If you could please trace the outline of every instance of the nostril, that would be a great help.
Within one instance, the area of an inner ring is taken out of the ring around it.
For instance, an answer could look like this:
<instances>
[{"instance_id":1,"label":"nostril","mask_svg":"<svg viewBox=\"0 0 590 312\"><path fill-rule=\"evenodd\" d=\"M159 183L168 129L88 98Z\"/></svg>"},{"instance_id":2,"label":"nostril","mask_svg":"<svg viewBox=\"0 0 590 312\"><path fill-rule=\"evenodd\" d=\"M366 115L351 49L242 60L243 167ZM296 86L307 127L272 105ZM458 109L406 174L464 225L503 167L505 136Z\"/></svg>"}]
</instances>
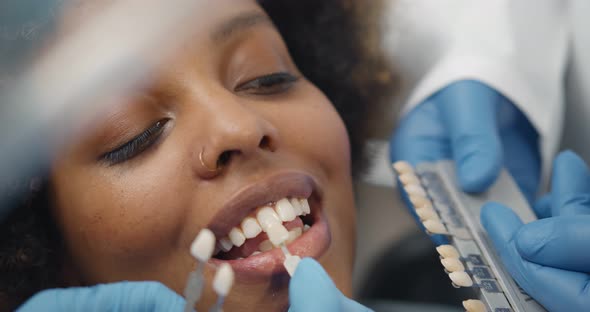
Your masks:
<instances>
[{"instance_id":1,"label":"nostril","mask_svg":"<svg viewBox=\"0 0 590 312\"><path fill-rule=\"evenodd\" d=\"M229 150L231 151L226 151L222 153L219 157L217 161L217 168L222 168L229 164L230 161L232 157L232 154L236 153L236 151L233 151Z\"/></svg>"},{"instance_id":2,"label":"nostril","mask_svg":"<svg viewBox=\"0 0 590 312\"><path fill-rule=\"evenodd\" d=\"M272 149L270 137L264 135L259 143L259 148L264 150L268 150L272 151L274 149Z\"/></svg>"}]
</instances>

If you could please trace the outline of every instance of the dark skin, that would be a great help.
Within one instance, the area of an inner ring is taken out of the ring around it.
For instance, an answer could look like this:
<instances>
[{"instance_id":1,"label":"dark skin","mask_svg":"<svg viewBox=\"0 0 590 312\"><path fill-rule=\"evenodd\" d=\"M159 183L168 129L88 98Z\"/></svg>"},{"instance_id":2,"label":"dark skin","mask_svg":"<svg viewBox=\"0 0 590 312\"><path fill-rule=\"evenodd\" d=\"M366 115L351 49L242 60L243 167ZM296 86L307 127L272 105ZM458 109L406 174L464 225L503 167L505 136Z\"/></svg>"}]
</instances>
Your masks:
<instances>
[{"instance_id":1,"label":"dark skin","mask_svg":"<svg viewBox=\"0 0 590 312\"><path fill-rule=\"evenodd\" d=\"M207 227L229 197L245 186L284 171L303 172L316 180L323 193L322 204L333 240L318 259L344 293L350 296L353 255L355 211L350 168L350 147L345 127L330 101L297 70L280 35L255 1L231 0L202 1L202 9L195 13L195 32L190 41L176 50L144 90L118 99L106 115L96 121L96 130L60 153L50 175L52 210L67 249L63 258L65 277L71 285L89 285L126 280L157 280L181 294L195 261L188 252L192 240L202 228ZM238 278L224 307L228 311L258 311L283 310L288 307L288 279L285 272L278 272L269 278ZM117 149L149 129L150 141L134 151ZM200 163L199 154L203 151L203 164L213 169L225 152L232 151L222 170L213 174ZM216 298L208 287L198 310L205 310ZM209 265L205 272L209 281L213 278L214 267Z\"/></svg>"}]
</instances>

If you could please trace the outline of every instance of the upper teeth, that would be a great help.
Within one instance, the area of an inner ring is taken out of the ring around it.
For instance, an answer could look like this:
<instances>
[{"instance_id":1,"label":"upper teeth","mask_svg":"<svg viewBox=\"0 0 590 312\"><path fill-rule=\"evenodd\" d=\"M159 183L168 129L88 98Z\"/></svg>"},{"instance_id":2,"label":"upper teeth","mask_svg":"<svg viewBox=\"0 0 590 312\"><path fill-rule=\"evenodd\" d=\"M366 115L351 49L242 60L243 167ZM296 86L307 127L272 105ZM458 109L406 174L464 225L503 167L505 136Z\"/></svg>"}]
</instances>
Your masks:
<instances>
[{"instance_id":1,"label":"upper teeth","mask_svg":"<svg viewBox=\"0 0 590 312\"><path fill-rule=\"evenodd\" d=\"M258 208L254 216L250 215L241 221L240 225L232 228L227 237L224 237L218 240L218 250L229 251L234 246L240 247L245 243L246 239L254 238L262 232L267 233L270 241L273 245L277 246L286 241L290 242L300 236L302 231L291 230L292 234L284 227L282 223L292 221L299 216L304 216L310 213L310 206L307 199L302 199L292 198L290 199L284 198L276 202L275 206L266 205Z\"/></svg>"}]
</instances>

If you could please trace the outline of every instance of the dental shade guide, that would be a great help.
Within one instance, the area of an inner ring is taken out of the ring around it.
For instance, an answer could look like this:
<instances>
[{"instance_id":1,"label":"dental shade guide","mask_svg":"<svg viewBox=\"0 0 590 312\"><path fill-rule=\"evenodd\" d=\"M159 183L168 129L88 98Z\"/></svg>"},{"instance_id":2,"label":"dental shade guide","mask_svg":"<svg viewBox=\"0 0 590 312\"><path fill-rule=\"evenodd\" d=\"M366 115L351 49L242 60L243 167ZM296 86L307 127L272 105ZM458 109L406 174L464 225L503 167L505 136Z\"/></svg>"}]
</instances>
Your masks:
<instances>
[{"instance_id":1,"label":"dental shade guide","mask_svg":"<svg viewBox=\"0 0 590 312\"><path fill-rule=\"evenodd\" d=\"M509 173L503 170L494 185L485 193L474 195L464 193L459 189L453 162L446 160L430 163L418 164L415 170L408 162L396 162L392 166L400 182L399 188L405 191L428 235L440 234L447 238L450 244L438 246L436 250L440 256L442 266L455 288L466 287L472 288L480 298L462 301L467 312L482 312L486 311L499 312L547 311L524 292L514 281L505 269L480 222L480 209L486 202L495 201L513 209L526 224L537 219Z\"/></svg>"},{"instance_id":2,"label":"dental shade guide","mask_svg":"<svg viewBox=\"0 0 590 312\"><path fill-rule=\"evenodd\" d=\"M233 285L234 281L234 271L228 263L222 263L218 269L214 277L213 284L213 288L218 296L218 298L214 306L210 310L210 312L221 312L223 304Z\"/></svg>"},{"instance_id":3,"label":"dental shade guide","mask_svg":"<svg viewBox=\"0 0 590 312\"><path fill-rule=\"evenodd\" d=\"M201 297L204 282L203 271L204 266L211 257L215 248L215 241L216 243L215 235L208 229L202 229L197 236L191 245L190 250L191 255L198 261L197 268L189 274L189 277L184 291L184 295L186 302L184 311L189 312L193 311L195 305Z\"/></svg>"},{"instance_id":4,"label":"dental shade guide","mask_svg":"<svg viewBox=\"0 0 590 312\"><path fill-rule=\"evenodd\" d=\"M284 260L283 264L289 275L292 277L301 259L300 257L296 255L292 255L284 244L281 245L281 248L285 256L285 260Z\"/></svg>"}]
</instances>

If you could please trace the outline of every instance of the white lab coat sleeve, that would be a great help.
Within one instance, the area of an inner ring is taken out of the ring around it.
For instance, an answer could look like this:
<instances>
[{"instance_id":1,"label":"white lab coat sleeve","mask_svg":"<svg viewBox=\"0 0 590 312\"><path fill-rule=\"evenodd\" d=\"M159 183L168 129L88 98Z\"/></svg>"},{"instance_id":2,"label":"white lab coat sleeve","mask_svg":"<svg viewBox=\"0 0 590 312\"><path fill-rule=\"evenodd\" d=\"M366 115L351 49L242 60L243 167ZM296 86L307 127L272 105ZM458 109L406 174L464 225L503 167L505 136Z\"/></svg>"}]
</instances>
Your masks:
<instances>
[{"instance_id":1,"label":"white lab coat sleeve","mask_svg":"<svg viewBox=\"0 0 590 312\"><path fill-rule=\"evenodd\" d=\"M470 79L478 80L496 89L519 107L527 116L539 133L545 173L557 148L563 124L564 103L563 94L563 80L568 50L567 1L555 0L494 0L490 1L458 0L400 0L392 1L386 12L385 46L398 70L402 80L403 113L408 111L440 89L457 80Z\"/></svg>"}]
</instances>

